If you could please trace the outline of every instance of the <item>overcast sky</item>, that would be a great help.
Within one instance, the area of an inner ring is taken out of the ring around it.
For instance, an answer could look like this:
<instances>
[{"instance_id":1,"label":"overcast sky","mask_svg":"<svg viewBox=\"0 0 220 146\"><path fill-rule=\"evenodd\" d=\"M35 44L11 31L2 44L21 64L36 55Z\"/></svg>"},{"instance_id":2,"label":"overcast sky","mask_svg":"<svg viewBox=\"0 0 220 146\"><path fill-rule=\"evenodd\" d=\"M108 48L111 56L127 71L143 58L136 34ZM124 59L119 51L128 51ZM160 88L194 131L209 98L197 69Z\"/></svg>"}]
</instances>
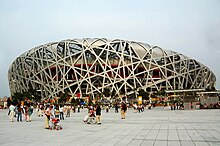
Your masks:
<instances>
[{"instance_id":1,"label":"overcast sky","mask_svg":"<svg viewBox=\"0 0 220 146\"><path fill-rule=\"evenodd\" d=\"M82 38L102 38L115 39L117 38L147 43L151 45L157 45L164 49L176 51L196 60L209 67L215 74L217 79L216 88L220 89L220 38L220 0L58 0L1 0L0 5L0 97L6 96L10 96L7 74L10 65L18 56L34 47L51 42L67 39Z\"/></svg>"}]
</instances>

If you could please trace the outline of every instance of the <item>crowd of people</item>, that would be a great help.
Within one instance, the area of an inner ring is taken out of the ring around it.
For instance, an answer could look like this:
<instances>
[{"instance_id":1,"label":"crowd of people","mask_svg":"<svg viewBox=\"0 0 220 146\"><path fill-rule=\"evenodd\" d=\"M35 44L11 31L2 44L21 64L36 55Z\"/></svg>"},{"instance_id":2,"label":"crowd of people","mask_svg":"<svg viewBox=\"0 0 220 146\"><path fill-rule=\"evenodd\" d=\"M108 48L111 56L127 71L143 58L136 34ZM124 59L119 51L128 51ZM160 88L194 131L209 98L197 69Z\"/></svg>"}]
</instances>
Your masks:
<instances>
[{"instance_id":1,"label":"crowd of people","mask_svg":"<svg viewBox=\"0 0 220 146\"><path fill-rule=\"evenodd\" d=\"M45 104L47 105L38 104L36 108L36 112L39 117L43 116L44 114L45 116L45 129L50 129L51 125L50 121L51 123L55 118L58 122L60 120L64 120L65 118L70 117L70 113L72 109L75 112L74 108L70 105L65 105L59 104L61 105L55 104ZM78 109L77 111L79 112L80 110ZM80 108L82 107L77 107Z\"/></svg>"},{"instance_id":2,"label":"crowd of people","mask_svg":"<svg viewBox=\"0 0 220 146\"><path fill-rule=\"evenodd\" d=\"M32 122L32 115L35 108L35 112L38 117L44 117L44 128L47 129L51 129L51 122L55 119L57 119L57 121L61 121L71 116L71 112L75 112L79 113L84 106L82 105L73 106L68 104L64 105L60 104L42 103L38 103L33 106L33 104L32 103L28 103L24 104L19 103L16 105L11 104L9 107L9 111L8 113L11 122L14 122L16 117L18 122L22 122L24 120L28 122ZM122 98L121 102L113 105L104 105L100 103L96 103L95 105L87 105L88 111L89 112L85 115L84 120L82 117L84 123L89 124L101 124L101 120L102 110L103 112L104 108L106 113L110 112L110 108L113 107L115 108L115 113L119 113L119 108L121 115L121 119L126 119L126 113L128 108L128 104L126 102L126 98ZM142 105L133 105L134 109L138 111L139 112L143 112L144 108Z\"/></svg>"},{"instance_id":3,"label":"crowd of people","mask_svg":"<svg viewBox=\"0 0 220 146\"><path fill-rule=\"evenodd\" d=\"M19 102L19 103L15 105L11 104L10 103L8 114L10 117L10 121L12 122L16 121L14 120L17 119L17 122L23 122L21 121L25 120L27 122L31 122L32 118L31 120L31 117L33 113L34 108L33 105L30 104L30 103L23 105ZM24 119L23 120L23 116L21 115L24 115Z\"/></svg>"},{"instance_id":4,"label":"crowd of people","mask_svg":"<svg viewBox=\"0 0 220 146\"><path fill-rule=\"evenodd\" d=\"M23 103L19 102L15 105L11 103L8 107L9 111L8 110L8 115L11 122L13 122L17 120L17 122L23 122L21 121L31 122L32 120L32 116L35 108L36 115L39 117L43 117L45 118L44 127L46 129L51 129L51 122L55 121L58 122L67 118L71 116L71 112L75 112L80 113L81 109L85 107L82 105L73 106L69 104L62 105L62 104L40 103L35 104L28 102ZM126 98L121 98L123 99L119 102L115 103L114 105L97 103L94 105L87 105L88 111L84 118L82 117L84 123L89 124L101 124L101 119L102 111L104 111L108 114L110 112L110 108L114 107L115 111L115 113L119 113L119 108L121 115L121 119L125 119L126 118L126 114L128 107L128 103L126 103ZM152 103L147 106L141 104L135 103L131 105L134 109L134 113L138 113L143 112L145 108L150 109L155 106ZM183 109L183 103L175 103L170 105L171 109L172 110L176 110ZM213 108L220 107L219 104L217 105L213 105ZM203 104L203 108L207 108L207 104Z\"/></svg>"}]
</instances>

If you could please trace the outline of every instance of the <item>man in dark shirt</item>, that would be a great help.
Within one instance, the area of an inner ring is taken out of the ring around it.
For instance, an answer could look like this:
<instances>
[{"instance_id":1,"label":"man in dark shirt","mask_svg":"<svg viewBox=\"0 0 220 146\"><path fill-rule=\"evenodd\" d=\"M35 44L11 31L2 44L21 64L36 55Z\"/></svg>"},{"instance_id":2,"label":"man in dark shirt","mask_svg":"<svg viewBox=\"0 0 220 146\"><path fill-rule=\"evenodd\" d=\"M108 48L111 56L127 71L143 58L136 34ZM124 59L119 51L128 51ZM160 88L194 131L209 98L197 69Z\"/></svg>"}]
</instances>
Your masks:
<instances>
[{"instance_id":1,"label":"man in dark shirt","mask_svg":"<svg viewBox=\"0 0 220 146\"><path fill-rule=\"evenodd\" d=\"M97 124L101 124L101 108L99 104L97 104L96 107L96 120Z\"/></svg>"}]
</instances>

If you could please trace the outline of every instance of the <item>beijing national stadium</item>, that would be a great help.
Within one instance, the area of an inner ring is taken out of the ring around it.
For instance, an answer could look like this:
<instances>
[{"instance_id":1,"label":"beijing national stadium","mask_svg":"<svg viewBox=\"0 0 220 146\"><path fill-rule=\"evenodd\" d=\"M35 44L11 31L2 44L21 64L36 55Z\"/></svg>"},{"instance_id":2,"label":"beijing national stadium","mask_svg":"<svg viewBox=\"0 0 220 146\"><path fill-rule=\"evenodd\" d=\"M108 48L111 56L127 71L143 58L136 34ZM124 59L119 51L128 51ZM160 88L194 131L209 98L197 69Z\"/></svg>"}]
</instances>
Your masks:
<instances>
[{"instance_id":1,"label":"beijing national stadium","mask_svg":"<svg viewBox=\"0 0 220 146\"><path fill-rule=\"evenodd\" d=\"M23 93L31 89L33 89L40 92L41 96L48 98L59 97L64 91L73 96L78 95L86 95L95 96L95 94L100 94L107 91L113 96L129 95L139 90L150 91L178 90L187 89L211 89L215 86L216 78L213 72L206 66L197 61L177 52L163 49L157 46L153 46L145 43L123 40L120 39L110 40L102 38L100 39L87 39L70 39L57 42L48 43L29 50L15 59L9 68L8 75L10 90L12 95L18 92Z\"/></svg>"}]
</instances>

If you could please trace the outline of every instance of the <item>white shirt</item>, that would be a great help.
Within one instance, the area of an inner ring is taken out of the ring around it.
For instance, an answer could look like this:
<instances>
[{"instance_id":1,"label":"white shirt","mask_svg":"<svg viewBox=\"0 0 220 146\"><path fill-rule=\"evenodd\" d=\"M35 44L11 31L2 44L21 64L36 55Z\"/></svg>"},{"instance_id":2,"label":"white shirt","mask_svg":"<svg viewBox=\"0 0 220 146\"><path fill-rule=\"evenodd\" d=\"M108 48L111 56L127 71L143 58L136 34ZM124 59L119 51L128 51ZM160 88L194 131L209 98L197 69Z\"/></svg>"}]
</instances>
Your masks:
<instances>
[{"instance_id":1,"label":"white shirt","mask_svg":"<svg viewBox=\"0 0 220 146\"><path fill-rule=\"evenodd\" d=\"M61 112L63 112L63 107L60 107L59 110Z\"/></svg>"},{"instance_id":2,"label":"white shirt","mask_svg":"<svg viewBox=\"0 0 220 146\"><path fill-rule=\"evenodd\" d=\"M15 110L15 106L14 105L10 105L9 109L10 111L14 111Z\"/></svg>"}]
</instances>

